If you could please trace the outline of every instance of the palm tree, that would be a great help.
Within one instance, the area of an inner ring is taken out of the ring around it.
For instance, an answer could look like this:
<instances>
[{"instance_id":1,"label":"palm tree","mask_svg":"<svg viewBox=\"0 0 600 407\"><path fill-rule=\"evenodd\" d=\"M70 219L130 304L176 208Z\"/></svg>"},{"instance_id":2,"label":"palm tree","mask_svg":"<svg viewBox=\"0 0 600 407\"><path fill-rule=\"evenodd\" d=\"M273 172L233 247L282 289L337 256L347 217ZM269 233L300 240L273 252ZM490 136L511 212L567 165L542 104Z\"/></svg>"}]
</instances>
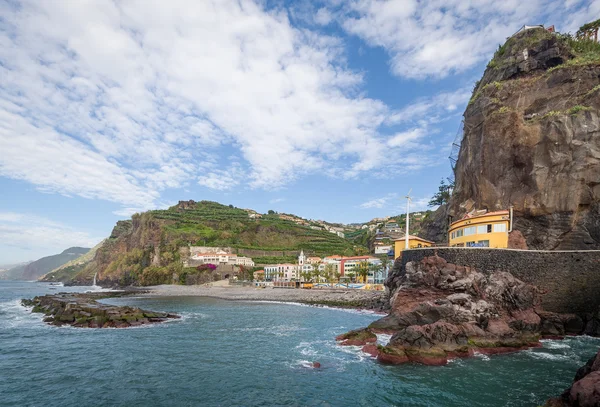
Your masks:
<instances>
[{"instance_id":1,"label":"palm tree","mask_svg":"<svg viewBox=\"0 0 600 407\"><path fill-rule=\"evenodd\" d=\"M315 282L318 283L320 283L320 278L322 274L318 267L314 267L312 272L312 276L315 278Z\"/></svg>"},{"instance_id":2,"label":"palm tree","mask_svg":"<svg viewBox=\"0 0 600 407\"><path fill-rule=\"evenodd\" d=\"M363 261L358 264L358 273L361 277L363 283L366 283L369 272L370 265L367 261Z\"/></svg>"},{"instance_id":3,"label":"palm tree","mask_svg":"<svg viewBox=\"0 0 600 407\"><path fill-rule=\"evenodd\" d=\"M310 282L311 280L311 276L312 276L310 272L308 271L305 271L301 272L302 281L306 282Z\"/></svg>"}]
</instances>

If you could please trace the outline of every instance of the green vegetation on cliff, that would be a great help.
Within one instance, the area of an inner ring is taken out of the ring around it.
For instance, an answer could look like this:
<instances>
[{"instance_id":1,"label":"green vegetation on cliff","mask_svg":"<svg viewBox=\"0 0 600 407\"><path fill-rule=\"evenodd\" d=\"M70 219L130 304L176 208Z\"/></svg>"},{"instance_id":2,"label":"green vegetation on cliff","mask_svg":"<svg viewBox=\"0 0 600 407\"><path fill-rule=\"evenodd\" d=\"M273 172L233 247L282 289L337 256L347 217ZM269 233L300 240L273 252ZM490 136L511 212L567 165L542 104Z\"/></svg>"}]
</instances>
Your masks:
<instances>
[{"instance_id":1,"label":"green vegetation on cliff","mask_svg":"<svg viewBox=\"0 0 600 407\"><path fill-rule=\"evenodd\" d=\"M308 254L320 256L333 254L350 255L366 250L335 234L322 230L316 230L289 220L280 219L278 214L267 214L258 219L250 217L245 210L208 201L183 201L167 210L156 210L134 215L130 221L119 221L109 237L97 251L93 261L89 262L74 278L75 283L87 284L98 272L98 280L107 283L125 285L135 284L150 285L179 281L181 276L190 272L183 269L183 262L189 255L189 246L231 247L238 250L240 255L257 250L257 255L249 254L259 264L295 260L296 251L303 250Z\"/></svg>"}]
</instances>

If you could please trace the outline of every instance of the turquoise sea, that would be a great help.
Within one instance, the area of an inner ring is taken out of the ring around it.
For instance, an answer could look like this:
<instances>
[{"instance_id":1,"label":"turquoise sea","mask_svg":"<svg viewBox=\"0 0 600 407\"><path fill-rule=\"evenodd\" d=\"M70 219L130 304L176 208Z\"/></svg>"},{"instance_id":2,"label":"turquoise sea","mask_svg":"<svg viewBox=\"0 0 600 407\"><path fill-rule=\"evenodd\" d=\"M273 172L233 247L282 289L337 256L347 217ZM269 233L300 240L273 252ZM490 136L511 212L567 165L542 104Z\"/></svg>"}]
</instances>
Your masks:
<instances>
[{"instance_id":1,"label":"turquoise sea","mask_svg":"<svg viewBox=\"0 0 600 407\"><path fill-rule=\"evenodd\" d=\"M46 326L41 317L20 306L20 299L53 292L47 284L30 282L0 282L0 406L537 406L569 386L577 368L586 362L600 347L600 339L584 337L544 342L544 347L515 354L457 360L444 367L427 367L419 365L382 366L356 348L336 346L334 336L365 325L379 317L369 313L278 303L256 302L232 302L207 298L128 298L105 300L110 303L134 305L148 309L176 312L184 317L180 320L147 327L123 329L83 329ZM309 368L311 361L321 362L322 369ZM62 288L62 291L81 291L87 288Z\"/></svg>"}]
</instances>

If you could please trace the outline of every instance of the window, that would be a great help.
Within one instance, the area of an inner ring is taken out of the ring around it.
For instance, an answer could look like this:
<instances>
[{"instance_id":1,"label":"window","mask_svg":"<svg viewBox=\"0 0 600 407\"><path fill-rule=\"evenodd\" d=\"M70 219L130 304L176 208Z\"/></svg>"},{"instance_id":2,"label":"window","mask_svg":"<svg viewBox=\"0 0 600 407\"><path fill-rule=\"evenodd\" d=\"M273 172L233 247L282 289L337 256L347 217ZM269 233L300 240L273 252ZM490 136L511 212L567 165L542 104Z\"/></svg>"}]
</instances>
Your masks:
<instances>
[{"instance_id":1,"label":"window","mask_svg":"<svg viewBox=\"0 0 600 407\"><path fill-rule=\"evenodd\" d=\"M493 227L493 231L496 232L505 232L507 231L505 223L502 223L498 224L494 224Z\"/></svg>"},{"instance_id":2,"label":"window","mask_svg":"<svg viewBox=\"0 0 600 407\"><path fill-rule=\"evenodd\" d=\"M464 230L464 234L465 236L469 236L475 234L476 232L476 227L474 226L470 226L472 227L466 227Z\"/></svg>"},{"instance_id":3,"label":"window","mask_svg":"<svg viewBox=\"0 0 600 407\"><path fill-rule=\"evenodd\" d=\"M477 226L477 234L483 234L487 233L487 225L481 225Z\"/></svg>"},{"instance_id":4,"label":"window","mask_svg":"<svg viewBox=\"0 0 600 407\"><path fill-rule=\"evenodd\" d=\"M462 237L463 235L463 229L460 229L456 231L456 237Z\"/></svg>"},{"instance_id":5,"label":"window","mask_svg":"<svg viewBox=\"0 0 600 407\"><path fill-rule=\"evenodd\" d=\"M480 247L489 247L489 240L480 240L482 241L478 241L477 246Z\"/></svg>"},{"instance_id":6,"label":"window","mask_svg":"<svg viewBox=\"0 0 600 407\"><path fill-rule=\"evenodd\" d=\"M476 243L473 241L469 242L467 242L466 245L468 247L476 247Z\"/></svg>"},{"instance_id":7,"label":"window","mask_svg":"<svg viewBox=\"0 0 600 407\"><path fill-rule=\"evenodd\" d=\"M492 231L492 226L493 225L489 224L487 226L487 233L491 233Z\"/></svg>"}]
</instances>

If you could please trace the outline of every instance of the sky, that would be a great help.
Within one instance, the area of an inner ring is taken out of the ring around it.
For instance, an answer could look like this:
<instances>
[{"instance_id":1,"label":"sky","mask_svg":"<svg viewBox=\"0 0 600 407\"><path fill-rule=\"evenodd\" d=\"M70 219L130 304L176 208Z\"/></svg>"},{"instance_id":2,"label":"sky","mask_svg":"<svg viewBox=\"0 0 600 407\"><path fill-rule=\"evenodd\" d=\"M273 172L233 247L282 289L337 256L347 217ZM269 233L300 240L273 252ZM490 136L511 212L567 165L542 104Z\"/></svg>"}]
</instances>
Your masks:
<instances>
[{"instance_id":1,"label":"sky","mask_svg":"<svg viewBox=\"0 0 600 407\"><path fill-rule=\"evenodd\" d=\"M405 210L405 196L410 190L415 210L425 209L441 179L452 175L448 156L474 85L497 47L524 24L554 24L560 32L575 32L580 25L600 17L600 1L562 0L431 0L276 1L228 0L20 1L0 0L0 264L32 260L76 245L90 247L109 235L116 221L145 210L170 207L180 200L210 200L265 212L269 209L332 222L364 222L374 217L398 214Z\"/></svg>"}]
</instances>

